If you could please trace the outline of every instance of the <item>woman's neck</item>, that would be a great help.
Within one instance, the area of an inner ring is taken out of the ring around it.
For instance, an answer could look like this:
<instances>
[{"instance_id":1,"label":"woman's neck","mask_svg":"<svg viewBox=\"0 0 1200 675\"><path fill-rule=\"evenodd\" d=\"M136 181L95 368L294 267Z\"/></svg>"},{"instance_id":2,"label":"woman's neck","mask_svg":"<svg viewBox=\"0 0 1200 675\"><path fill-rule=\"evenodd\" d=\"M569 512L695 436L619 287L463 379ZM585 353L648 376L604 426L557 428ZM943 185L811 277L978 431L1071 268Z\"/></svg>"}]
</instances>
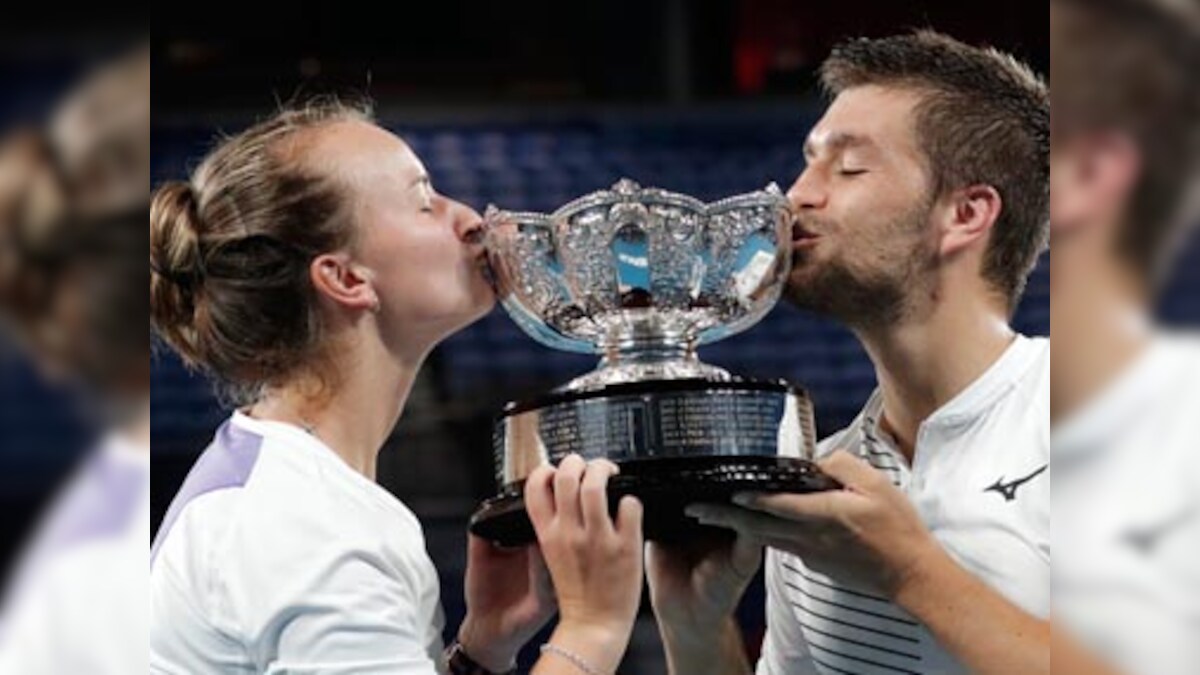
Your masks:
<instances>
[{"instance_id":1,"label":"woman's neck","mask_svg":"<svg viewBox=\"0 0 1200 675\"><path fill-rule=\"evenodd\" d=\"M313 395L311 386L293 385L269 393L248 411L252 417L289 423L302 427L330 448L355 470L372 480L376 478L377 455L397 422L425 355L397 360L393 354L385 354L381 346L378 350L357 350L339 366L337 380L331 384L332 390L321 395Z\"/></svg>"},{"instance_id":2,"label":"woman's neck","mask_svg":"<svg viewBox=\"0 0 1200 675\"><path fill-rule=\"evenodd\" d=\"M124 439L129 446L140 451L149 452L151 447L151 401L148 391L145 396L141 397L135 405L131 406L131 413L124 423L119 425L116 429L117 435Z\"/></svg>"}]
</instances>

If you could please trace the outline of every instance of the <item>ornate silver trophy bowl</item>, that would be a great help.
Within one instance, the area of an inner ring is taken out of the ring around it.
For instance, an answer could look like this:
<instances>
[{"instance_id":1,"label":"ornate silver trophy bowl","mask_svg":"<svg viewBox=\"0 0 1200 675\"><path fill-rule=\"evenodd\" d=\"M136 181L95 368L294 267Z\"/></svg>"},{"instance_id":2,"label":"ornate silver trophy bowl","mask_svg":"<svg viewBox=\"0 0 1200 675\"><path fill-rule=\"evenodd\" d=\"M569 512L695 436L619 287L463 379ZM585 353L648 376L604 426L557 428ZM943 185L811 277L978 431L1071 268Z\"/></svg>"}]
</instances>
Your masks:
<instances>
[{"instance_id":1,"label":"ornate silver trophy bowl","mask_svg":"<svg viewBox=\"0 0 1200 675\"><path fill-rule=\"evenodd\" d=\"M524 479L539 465L558 462L570 453L613 460L622 468L608 488L613 505L624 494L637 495L646 505L645 536L664 541L688 539L703 529L682 515L687 503L725 500L740 490L807 492L837 487L810 462L816 445L812 406L804 390L787 382L746 379L697 360L696 348L745 330L759 321L778 301L790 269L792 214L777 185L707 204L694 198L621 180L610 189L580 197L550 214L505 211L489 206L485 216L485 240L494 283L503 308L526 333L551 348L599 355L599 367L534 400L509 403L494 424L493 444L498 494L484 503L470 520L473 533L506 545L523 544L535 538L520 496Z\"/></svg>"}]
</instances>

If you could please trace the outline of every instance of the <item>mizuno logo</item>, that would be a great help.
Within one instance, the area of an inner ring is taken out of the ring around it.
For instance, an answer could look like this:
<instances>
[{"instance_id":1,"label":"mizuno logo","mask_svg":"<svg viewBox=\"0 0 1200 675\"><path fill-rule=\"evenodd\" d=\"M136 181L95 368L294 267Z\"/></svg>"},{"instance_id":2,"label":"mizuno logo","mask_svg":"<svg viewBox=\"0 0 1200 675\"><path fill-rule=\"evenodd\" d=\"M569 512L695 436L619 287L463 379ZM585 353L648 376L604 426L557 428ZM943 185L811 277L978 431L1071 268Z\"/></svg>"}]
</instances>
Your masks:
<instances>
[{"instance_id":1,"label":"mizuno logo","mask_svg":"<svg viewBox=\"0 0 1200 675\"><path fill-rule=\"evenodd\" d=\"M1015 500L1017 491L1021 486L1029 482L1048 469L1048 464L1039 468L1026 476L1006 482L1002 475L994 484L984 489L984 492L992 491L996 492L1002 496L1007 503Z\"/></svg>"},{"instance_id":2,"label":"mizuno logo","mask_svg":"<svg viewBox=\"0 0 1200 675\"><path fill-rule=\"evenodd\" d=\"M1169 534L1188 524L1194 515L1196 508L1190 508L1159 523L1129 528L1123 533L1123 541L1144 555L1152 555L1158 547L1161 541Z\"/></svg>"}]
</instances>

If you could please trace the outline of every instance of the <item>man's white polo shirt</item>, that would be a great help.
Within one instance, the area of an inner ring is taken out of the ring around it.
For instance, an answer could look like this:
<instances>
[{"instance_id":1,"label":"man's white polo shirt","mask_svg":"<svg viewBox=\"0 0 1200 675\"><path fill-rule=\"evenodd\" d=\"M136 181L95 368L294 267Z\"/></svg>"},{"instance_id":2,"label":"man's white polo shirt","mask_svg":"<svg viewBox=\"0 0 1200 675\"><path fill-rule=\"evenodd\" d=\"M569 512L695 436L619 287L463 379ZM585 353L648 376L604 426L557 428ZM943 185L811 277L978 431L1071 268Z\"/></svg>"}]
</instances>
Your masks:
<instances>
[{"instance_id":1,"label":"man's white polo shirt","mask_svg":"<svg viewBox=\"0 0 1200 675\"><path fill-rule=\"evenodd\" d=\"M876 390L858 418L848 427L823 441L817 451L821 456L843 448L873 465L909 496L926 526L959 564L1020 607L1039 617L1048 617L1050 608L1050 525L1049 420L1050 355L1048 339L1018 337L989 369L920 425L911 467L881 426L882 398ZM807 568L799 557L772 550L767 554L768 632L757 671L759 675L795 675L801 673L915 674L964 672L964 668L914 618L872 589L851 587Z\"/></svg>"},{"instance_id":2,"label":"man's white polo shirt","mask_svg":"<svg viewBox=\"0 0 1200 675\"><path fill-rule=\"evenodd\" d=\"M1054 616L1094 654L1130 674L1191 675L1200 672L1200 339L1162 335L1116 381L1089 404L1054 428L1053 448L1056 477L1053 508L1058 555L1054 567Z\"/></svg>"}]
</instances>

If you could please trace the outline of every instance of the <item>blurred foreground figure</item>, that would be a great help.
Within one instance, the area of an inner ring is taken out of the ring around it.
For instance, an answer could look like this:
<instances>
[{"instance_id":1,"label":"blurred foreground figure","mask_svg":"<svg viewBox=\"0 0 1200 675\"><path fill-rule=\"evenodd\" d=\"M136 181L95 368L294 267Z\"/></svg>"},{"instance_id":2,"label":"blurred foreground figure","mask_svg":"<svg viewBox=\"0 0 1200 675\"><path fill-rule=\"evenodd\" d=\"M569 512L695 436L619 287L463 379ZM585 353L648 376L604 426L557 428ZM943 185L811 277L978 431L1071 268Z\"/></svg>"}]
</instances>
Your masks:
<instances>
[{"instance_id":1,"label":"blurred foreground figure","mask_svg":"<svg viewBox=\"0 0 1200 675\"><path fill-rule=\"evenodd\" d=\"M1200 7L1194 0L1051 0L1052 72L1052 381L1054 541L1054 613L1060 630L1052 657L1056 673L1200 673L1200 398L1200 335L1170 332L1156 325L1153 308L1172 256L1198 219L1197 139L1199 127Z\"/></svg>"},{"instance_id":2,"label":"blurred foreground figure","mask_svg":"<svg viewBox=\"0 0 1200 675\"><path fill-rule=\"evenodd\" d=\"M0 673L135 673L146 667L150 460L149 339L145 284L148 269L148 242L144 231L148 209L149 51L140 50L97 71L65 99L46 128L12 132L0 141L0 318L8 338L22 346L44 374L57 383L83 389L100 413L107 430L46 513L7 587L0 622Z\"/></svg>"}]
</instances>

